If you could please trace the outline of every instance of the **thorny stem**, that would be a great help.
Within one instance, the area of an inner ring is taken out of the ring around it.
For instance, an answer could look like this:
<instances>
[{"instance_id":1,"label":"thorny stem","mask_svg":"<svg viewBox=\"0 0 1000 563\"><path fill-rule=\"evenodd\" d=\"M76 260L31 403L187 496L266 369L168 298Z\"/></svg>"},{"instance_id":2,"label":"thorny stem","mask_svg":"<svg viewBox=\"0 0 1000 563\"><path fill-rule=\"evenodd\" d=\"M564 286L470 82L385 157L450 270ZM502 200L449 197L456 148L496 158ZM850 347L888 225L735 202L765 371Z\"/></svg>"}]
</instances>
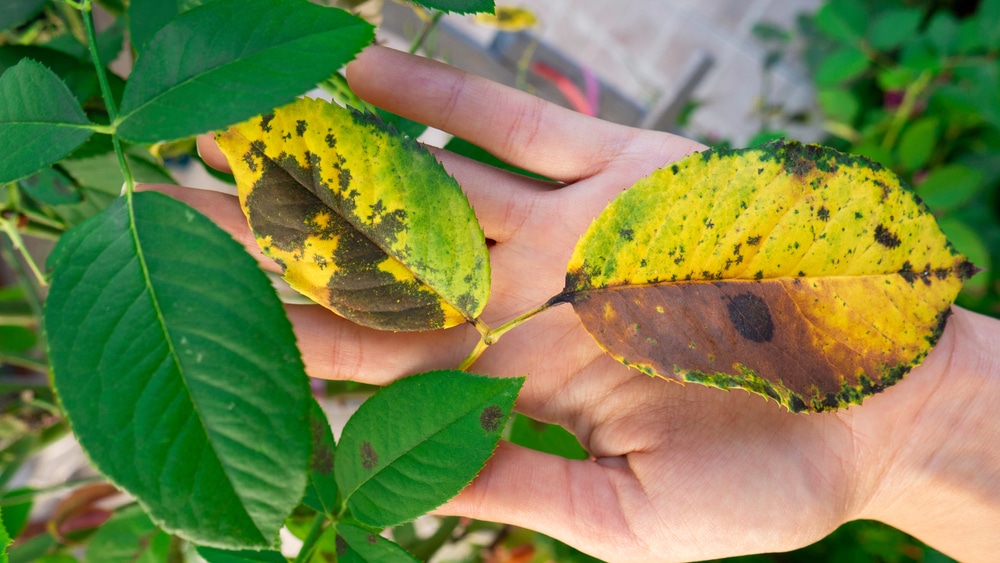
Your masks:
<instances>
[{"instance_id":1,"label":"thorny stem","mask_svg":"<svg viewBox=\"0 0 1000 563\"><path fill-rule=\"evenodd\" d=\"M562 292L551 298L541 305L524 313L494 329L490 329L487 325L476 318L476 327L482 336L472 351L457 368L462 371L466 371L475 363L488 347L496 343L503 335L539 314L559 304L570 302L572 298L572 293Z\"/></svg>"},{"instance_id":2,"label":"thorny stem","mask_svg":"<svg viewBox=\"0 0 1000 563\"><path fill-rule=\"evenodd\" d=\"M317 513L312 523L312 525L295 560L294 563L304 563L310 559L318 540L326 527L327 521L326 515L322 513Z\"/></svg>"},{"instance_id":3,"label":"thorny stem","mask_svg":"<svg viewBox=\"0 0 1000 563\"><path fill-rule=\"evenodd\" d=\"M82 13L86 31L88 48L96 73L110 121L113 129L118 119L118 110L111 92L106 70L103 65L97 49L97 43L92 14L91 0L83 0L78 7ZM126 189L126 197L131 208L131 200L134 187L134 179L123 151L118 135L112 132L111 137L120 168L125 179Z\"/></svg>"},{"instance_id":4,"label":"thorny stem","mask_svg":"<svg viewBox=\"0 0 1000 563\"><path fill-rule=\"evenodd\" d=\"M424 26L420 34L413 41L409 50L409 54L415 54L424 44L431 33L437 26L444 13L440 11L436 11L431 18Z\"/></svg>"}]
</instances>

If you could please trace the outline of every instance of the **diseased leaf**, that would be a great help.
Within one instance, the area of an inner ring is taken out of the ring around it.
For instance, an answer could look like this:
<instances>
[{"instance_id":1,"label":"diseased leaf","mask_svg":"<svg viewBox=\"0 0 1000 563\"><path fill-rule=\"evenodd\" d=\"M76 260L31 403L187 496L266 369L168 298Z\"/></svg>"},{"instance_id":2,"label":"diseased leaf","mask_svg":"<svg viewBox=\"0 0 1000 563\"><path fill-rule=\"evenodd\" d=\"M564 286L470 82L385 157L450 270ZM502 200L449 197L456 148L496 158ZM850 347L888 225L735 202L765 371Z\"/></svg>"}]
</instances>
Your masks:
<instances>
[{"instance_id":1,"label":"diseased leaf","mask_svg":"<svg viewBox=\"0 0 1000 563\"><path fill-rule=\"evenodd\" d=\"M757 149L715 150L692 155L643 179L616 199L582 237L569 264L565 292L590 334L617 359L650 375L726 388L740 387L772 398L792 410L828 410L854 403L895 383L923 358L941 334L952 303L963 284L977 269L950 245L930 214L889 170L862 158L847 156L827 148L778 141Z\"/></svg>"},{"instance_id":2,"label":"diseased leaf","mask_svg":"<svg viewBox=\"0 0 1000 563\"><path fill-rule=\"evenodd\" d=\"M50 205L66 205L80 202L82 198L80 192L70 178L55 168L48 168L18 182L20 188L34 200Z\"/></svg>"},{"instance_id":3,"label":"diseased leaf","mask_svg":"<svg viewBox=\"0 0 1000 563\"><path fill-rule=\"evenodd\" d=\"M514 415L509 439L512 443L536 450L570 459L589 459L589 454L582 446L573 434L561 426L554 424L549 424L534 420L524 415L518 413Z\"/></svg>"},{"instance_id":4,"label":"diseased leaf","mask_svg":"<svg viewBox=\"0 0 1000 563\"><path fill-rule=\"evenodd\" d=\"M47 261L54 269L45 308L45 326L54 385L75 433L96 468L138 499L161 528L202 544L235 549L270 547L287 515L298 504L305 488L311 442L308 420L310 391L289 321L266 276L240 245L211 221L187 205L152 191L133 194L131 206L121 197L101 213L64 234Z\"/></svg>"},{"instance_id":5,"label":"diseased leaf","mask_svg":"<svg viewBox=\"0 0 1000 563\"><path fill-rule=\"evenodd\" d=\"M310 424L313 442L312 450L313 454L308 483L303 503L317 511L332 516L336 515L339 509L338 502L338 490L333 470L335 462L335 444L333 435L326 416L318 402L313 399L310 410Z\"/></svg>"},{"instance_id":6,"label":"diseased leaf","mask_svg":"<svg viewBox=\"0 0 1000 563\"><path fill-rule=\"evenodd\" d=\"M93 134L90 123L76 99L59 77L46 67L31 60L24 60L0 75L0 155L0 184L11 182L30 175L60 160Z\"/></svg>"},{"instance_id":7,"label":"diseased leaf","mask_svg":"<svg viewBox=\"0 0 1000 563\"><path fill-rule=\"evenodd\" d=\"M397 544L377 534L353 525L341 523L337 525L336 543L338 563L417 563L418 559Z\"/></svg>"},{"instance_id":8,"label":"diseased leaf","mask_svg":"<svg viewBox=\"0 0 1000 563\"><path fill-rule=\"evenodd\" d=\"M0 31L5 31L17 26L31 18L40 11L47 0L4 0L4 8L0 13Z\"/></svg>"},{"instance_id":9,"label":"diseased leaf","mask_svg":"<svg viewBox=\"0 0 1000 563\"><path fill-rule=\"evenodd\" d=\"M372 40L373 27L360 18L338 9L322 7L304 0L215 0L184 13L169 22L152 37L138 58L123 95L117 127L122 138L135 142L146 143L177 139L220 128L293 100L295 96L330 76Z\"/></svg>"},{"instance_id":10,"label":"diseased leaf","mask_svg":"<svg viewBox=\"0 0 1000 563\"><path fill-rule=\"evenodd\" d=\"M452 326L478 317L488 299L490 278L489 258L482 230L462 190L428 151L412 139L404 138L375 117L319 100L304 99L276 110L272 115L251 119L217 136L219 146L226 155L238 184L241 204L262 250L282 266L285 278L292 287L339 314L361 325L393 330L425 330Z\"/></svg>"},{"instance_id":11,"label":"diseased leaf","mask_svg":"<svg viewBox=\"0 0 1000 563\"><path fill-rule=\"evenodd\" d=\"M353 516L363 523L375 527L387 527L411 520L439 506L453 497L479 473L496 446L524 378L493 378L456 371L436 371L403 378L382 389L360 406L345 426L338 447L335 475L342 494Z\"/></svg>"},{"instance_id":12,"label":"diseased leaf","mask_svg":"<svg viewBox=\"0 0 1000 563\"><path fill-rule=\"evenodd\" d=\"M494 0L410 0L415 4L423 6L429 9L462 14L467 14L487 12L492 12L495 8Z\"/></svg>"}]
</instances>

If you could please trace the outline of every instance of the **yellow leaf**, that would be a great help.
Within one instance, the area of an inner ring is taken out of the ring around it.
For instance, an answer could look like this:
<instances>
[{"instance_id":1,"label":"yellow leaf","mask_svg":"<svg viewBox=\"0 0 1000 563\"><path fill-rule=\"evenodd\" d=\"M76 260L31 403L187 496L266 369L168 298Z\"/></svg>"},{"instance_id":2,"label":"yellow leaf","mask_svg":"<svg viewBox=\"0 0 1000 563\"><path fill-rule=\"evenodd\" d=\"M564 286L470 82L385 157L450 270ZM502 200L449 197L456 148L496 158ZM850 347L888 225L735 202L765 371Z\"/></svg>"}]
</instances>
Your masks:
<instances>
[{"instance_id":1,"label":"yellow leaf","mask_svg":"<svg viewBox=\"0 0 1000 563\"><path fill-rule=\"evenodd\" d=\"M425 148L395 131L371 114L364 114L319 100L302 99L276 110L272 115L253 118L216 136L236 178L241 204L261 249L282 267L286 281L295 289L346 318L363 325L388 330L424 330L447 327L475 319L481 313L489 294L489 261L484 235L460 187Z\"/></svg>"},{"instance_id":2,"label":"yellow leaf","mask_svg":"<svg viewBox=\"0 0 1000 563\"><path fill-rule=\"evenodd\" d=\"M930 213L892 173L876 163L817 146L777 141L756 149L712 150L690 156L641 180L615 200L580 240L569 265L565 295L598 343L622 362L651 375L727 388L738 387L770 397L794 411L835 409L886 388L919 363L939 337L958 291L977 269L948 243Z\"/></svg>"},{"instance_id":3,"label":"yellow leaf","mask_svg":"<svg viewBox=\"0 0 1000 563\"><path fill-rule=\"evenodd\" d=\"M480 13L475 16L475 22L479 24L499 29L503 31L515 32L536 27L538 24L538 20L534 12L524 8L509 6L497 6L494 13Z\"/></svg>"}]
</instances>

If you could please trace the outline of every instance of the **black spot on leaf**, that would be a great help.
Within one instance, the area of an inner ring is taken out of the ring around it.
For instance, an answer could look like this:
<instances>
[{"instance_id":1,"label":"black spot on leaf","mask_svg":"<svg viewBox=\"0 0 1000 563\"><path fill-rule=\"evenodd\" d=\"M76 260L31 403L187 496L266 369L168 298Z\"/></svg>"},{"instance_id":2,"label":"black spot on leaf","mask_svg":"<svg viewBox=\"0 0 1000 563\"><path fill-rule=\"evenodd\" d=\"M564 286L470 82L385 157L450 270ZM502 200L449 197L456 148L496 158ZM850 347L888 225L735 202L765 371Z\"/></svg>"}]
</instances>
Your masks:
<instances>
[{"instance_id":1,"label":"black spot on leaf","mask_svg":"<svg viewBox=\"0 0 1000 563\"><path fill-rule=\"evenodd\" d=\"M377 543L378 539L376 535L374 534L368 533L370 534L366 534L366 542L371 545L375 545Z\"/></svg>"},{"instance_id":2,"label":"black spot on leaf","mask_svg":"<svg viewBox=\"0 0 1000 563\"><path fill-rule=\"evenodd\" d=\"M624 228L619 231L619 236L623 239L627 241L632 241L634 238L634 230L629 228Z\"/></svg>"},{"instance_id":3,"label":"black spot on leaf","mask_svg":"<svg viewBox=\"0 0 1000 563\"><path fill-rule=\"evenodd\" d=\"M363 469L370 471L373 470L378 464L378 456L370 442L364 441L360 447L360 451Z\"/></svg>"},{"instance_id":4,"label":"black spot on leaf","mask_svg":"<svg viewBox=\"0 0 1000 563\"><path fill-rule=\"evenodd\" d=\"M307 129L307 122L303 120L296 120L296 134L300 137L302 137Z\"/></svg>"},{"instance_id":5,"label":"black spot on leaf","mask_svg":"<svg viewBox=\"0 0 1000 563\"><path fill-rule=\"evenodd\" d=\"M752 236L747 239L747 244L753 246L755 246L759 244L761 240L761 236L757 235L753 236Z\"/></svg>"},{"instance_id":6,"label":"black spot on leaf","mask_svg":"<svg viewBox=\"0 0 1000 563\"><path fill-rule=\"evenodd\" d=\"M975 266L971 261L965 261L957 266L957 272L959 277L962 281L969 279L981 271L983 270Z\"/></svg>"},{"instance_id":7,"label":"black spot on leaf","mask_svg":"<svg viewBox=\"0 0 1000 563\"><path fill-rule=\"evenodd\" d=\"M881 245L891 249L897 247L901 244L901 240L895 234L890 231L883 225L877 225L874 236L876 242Z\"/></svg>"},{"instance_id":8,"label":"black spot on leaf","mask_svg":"<svg viewBox=\"0 0 1000 563\"><path fill-rule=\"evenodd\" d=\"M274 114L270 114L262 116L260 126L261 130L266 133L271 131L272 129L270 125L271 121L275 118Z\"/></svg>"},{"instance_id":9,"label":"black spot on leaf","mask_svg":"<svg viewBox=\"0 0 1000 563\"><path fill-rule=\"evenodd\" d=\"M772 340L774 332L774 324L767 304L759 297L750 293L745 293L736 296L727 304L727 308L730 320L737 332L746 339L759 343L768 342Z\"/></svg>"},{"instance_id":10,"label":"black spot on leaf","mask_svg":"<svg viewBox=\"0 0 1000 563\"><path fill-rule=\"evenodd\" d=\"M498 431L503 417L503 413L500 407L496 405L488 405L482 412L480 418L480 425L487 433L494 433Z\"/></svg>"},{"instance_id":11,"label":"black spot on leaf","mask_svg":"<svg viewBox=\"0 0 1000 563\"><path fill-rule=\"evenodd\" d=\"M918 279L918 275L913 269L912 264L908 261L906 261L897 273L904 278L904 280L911 284L912 284Z\"/></svg>"},{"instance_id":12,"label":"black spot on leaf","mask_svg":"<svg viewBox=\"0 0 1000 563\"><path fill-rule=\"evenodd\" d=\"M755 280L759 280L763 279L763 272L764 271L760 270L754 274L753 279Z\"/></svg>"},{"instance_id":13,"label":"black spot on leaf","mask_svg":"<svg viewBox=\"0 0 1000 563\"><path fill-rule=\"evenodd\" d=\"M334 149L336 148L336 138L331 132L324 137L326 143L329 148Z\"/></svg>"},{"instance_id":14,"label":"black spot on leaf","mask_svg":"<svg viewBox=\"0 0 1000 563\"><path fill-rule=\"evenodd\" d=\"M830 212L825 206L821 206L817 212L817 216L820 220L824 221L828 221L830 216Z\"/></svg>"},{"instance_id":15,"label":"black spot on leaf","mask_svg":"<svg viewBox=\"0 0 1000 563\"><path fill-rule=\"evenodd\" d=\"M344 557L348 552L349 547L345 539L341 536L337 534L335 541L335 546L336 552L338 557Z\"/></svg>"}]
</instances>

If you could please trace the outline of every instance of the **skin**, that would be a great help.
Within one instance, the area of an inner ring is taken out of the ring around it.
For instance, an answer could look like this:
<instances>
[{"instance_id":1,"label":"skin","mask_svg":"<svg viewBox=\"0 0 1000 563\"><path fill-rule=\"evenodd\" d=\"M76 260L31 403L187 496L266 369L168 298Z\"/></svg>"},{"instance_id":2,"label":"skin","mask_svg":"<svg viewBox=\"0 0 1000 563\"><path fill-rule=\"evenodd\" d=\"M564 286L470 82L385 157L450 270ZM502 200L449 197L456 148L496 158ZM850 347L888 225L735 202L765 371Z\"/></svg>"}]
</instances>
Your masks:
<instances>
[{"instance_id":1,"label":"skin","mask_svg":"<svg viewBox=\"0 0 1000 563\"><path fill-rule=\"evenodd\" d=\"M517 405L521 413L569 428L595 459L574 462L503 443L475 482L437 512L508 523L535 529L608 561L686 561L797 548L819 540L844 522L860 518L877 519L904 530L962 561L989 561L1000 549L1000 427L991 415L1000 390L1000 321L956 308L938 345L901 383L857 406L826 414L792 414L757 395L652 379L617 363L600 350L569 307L556 307L510 332L482 356L472 371L499 376L528 375ZM642 176L703 146L681 137L615 125L590 118L437 63L372 46L347 68L352 89L371 103L470 140L511 163L560 181L553 184L524 179L436 149L437 156L465 189L492 245L492 297L482 319L494 327L541 303L562 289L566 265L577 239L611 199ZM359 327L317 306L288 306L307 368L311 376L383 384L415 372L457 366L479 338L470 325L429 333L382 333ZM260 255L235 198L217 193L166 186L154 187L198 207L234 235L271 271L277 266ZM198 144L206 161L221 169L229 168L208 136Z\"/></svg>"}]
</instances>

